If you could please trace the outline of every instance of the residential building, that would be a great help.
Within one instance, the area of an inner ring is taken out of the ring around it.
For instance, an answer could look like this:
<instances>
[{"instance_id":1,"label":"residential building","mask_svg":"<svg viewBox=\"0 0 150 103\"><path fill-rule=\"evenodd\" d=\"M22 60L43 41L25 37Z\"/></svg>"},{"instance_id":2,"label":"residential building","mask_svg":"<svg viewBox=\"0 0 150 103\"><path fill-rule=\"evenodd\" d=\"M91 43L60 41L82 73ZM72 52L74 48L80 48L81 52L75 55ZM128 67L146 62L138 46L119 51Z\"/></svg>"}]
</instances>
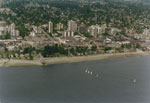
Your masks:
<instances>
[{"instance_id":1,"label":"residential building","mask_svg":"<svg viewBox=\"0 0 150 103\"><path fill-rule=\"evenodd\" d=\"M60 30L64 29L64 25L62 23L58 23L56 26L57 31L58 30Z\"/></svg>"},{"instance_id":2,"label":"residential building","mask_svg":"<svg viewBox=\"0 0 150 103\"><path fill-rule=\"evenodd\" d=\"M115 37L116 34L121 32L121 30L117 28L110 28L109 34L112 35L114 35Z\"/></svg>"},{"instance_id":3,"label":"residential building","mask_svg":"<svg viewBox=\"0 0 150 103\"><path fill-rule=\"evenodd\" d=\"M78 32L82 33L86 33L87 31L86 26L83 24L81 24L78 28Z\"/></svg>"},{"instance_id":4,"label":"residential building","mask_svg":"<svg viewBox=\"0 0 150 103\"><path fill-rule=\"evenodd\" d=\"M6 27L7 25L5 21L0 21L0 35L4 35L6 32Z\"/></svg>"},{"instance_id":5,"label":"residential building","mask_svg":"<svg viewBox=\"0 0 150 103\"><path fill-rule=\"evenodd\" d=\"M15 28L15 24L13 22L10 26L10 34L11 36L15 36L16 33Z\"/></svg>"},{"instance_id":6,"label":"residential building","mask_svg":"<svg viewBox=\"0 0 150 103\"><path fill-rule=\"evenodd\" d=\"M50 20L48 27L49 33L53 33L53 24Z\"/></svg>"},{"instance_id":7,"label":"residential building","mask_svg":"<svg viewBox=\"0 0 150 103\"><path fill-rule=\"evenodd\" d=\"M63 36L64 37L74 37L74 32L72 31L64 31Z\"/></svg>"},{"instance_id":8,"label":"residential building","mask_svg":"<svg viewBox=\"0 0 150 103\"><path fill-rule=\"evenodd\" d=\"M89 27L88 30L88 31L90 34L91 35L95 37L99 35L97 34L102 34L102 28L98 25L93 25Z\"/></svg>"},{"instance_id":9,"label":"residential building","mask_svg":"<svg viewBox=\"0 0 150 103\"><path fill-rule=\"evenodd\" d=\"M13 23L9 26L8 31L10 33L11 37L16 37L20 35L19 32L20 34L19 30L16 30L16 27L14 23Z\"/></svg>"},{"instance_id":10,"label":"residential building","mask_svg":"<svg viewBox=\"0 0 150 103\"><path fill-rule=\"evenodd\" d=\"M77 30L77 25L75 21L71 20L69 21L68 22L68 31L76 32Z\"/></svg>"}]
</instances>

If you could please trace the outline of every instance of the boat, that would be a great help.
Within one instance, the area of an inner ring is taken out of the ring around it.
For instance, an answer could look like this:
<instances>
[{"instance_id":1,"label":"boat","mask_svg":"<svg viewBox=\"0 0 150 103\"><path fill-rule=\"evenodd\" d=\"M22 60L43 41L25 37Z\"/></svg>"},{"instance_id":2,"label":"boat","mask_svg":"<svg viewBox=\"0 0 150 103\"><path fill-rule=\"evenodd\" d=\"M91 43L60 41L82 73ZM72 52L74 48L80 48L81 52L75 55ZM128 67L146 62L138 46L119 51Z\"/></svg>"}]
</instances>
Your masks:
<instances>
[{"instance_id":1,"label":"boat","mask_svg":"<svg viewBox=\"0 0 150 103\"><path fill-rule=\"evenodd\" d=\"M94 72L89 73L92 75L93 73Z\"/></svg>"},{"instance_id":2,"label":"boat","mask_svg":"<svg viewBox=\"0 0 150 103\"><path fill-rule=\"evenodd\" d=\"M88 72L86 68L85 72L87 73Z\"/></svg>"},{"instance_id":3,"label":"boat","mask_svg":"<svg viewBox=\"0 0 150 103\"><path fill-rule=\"evenodd\" d=\"M87 74L88 70L88 66L85 71Z\"/></svg>"},{"instance_id":4,"label":"boat","mask_svg":"<svg viewBox=\"0 0 150 103\"><path fill-rule=\"evenodd\" d=\"M134 78L133 83L136 83L136 79L135 80Z\"/></svg>"}]
</instances>

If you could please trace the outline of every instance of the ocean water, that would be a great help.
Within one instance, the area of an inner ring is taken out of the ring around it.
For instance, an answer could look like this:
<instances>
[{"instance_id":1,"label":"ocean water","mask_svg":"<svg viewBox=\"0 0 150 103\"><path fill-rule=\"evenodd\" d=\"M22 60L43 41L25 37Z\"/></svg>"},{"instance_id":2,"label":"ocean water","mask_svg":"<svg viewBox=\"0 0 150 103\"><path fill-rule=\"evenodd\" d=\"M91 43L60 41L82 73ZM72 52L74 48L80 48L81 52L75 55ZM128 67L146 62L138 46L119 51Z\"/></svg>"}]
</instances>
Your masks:
<instances>
[{"instance_id":1,"label":"ocean water","mask_svg":"<svg viewBox=\"0 0 150 103\"><path fill-rule=\"evenodd\" d=\"M93 61L77 63L63 64L51 65L44 67L0 67L0 103L150 103L150 56L140 56L138 57L122 58Z\"/></svg>"}]
</instances>

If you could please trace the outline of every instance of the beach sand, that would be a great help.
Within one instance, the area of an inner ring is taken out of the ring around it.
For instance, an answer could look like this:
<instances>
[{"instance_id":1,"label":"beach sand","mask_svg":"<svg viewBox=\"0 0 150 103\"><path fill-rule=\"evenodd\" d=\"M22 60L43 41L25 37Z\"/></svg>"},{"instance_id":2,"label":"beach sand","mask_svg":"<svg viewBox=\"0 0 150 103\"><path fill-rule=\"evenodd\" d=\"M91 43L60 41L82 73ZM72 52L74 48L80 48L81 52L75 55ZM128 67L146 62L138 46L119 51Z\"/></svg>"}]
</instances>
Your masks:
<instances>
[{"instance_id":1,"label":"beach sand","mask_svg":"<svg viewBox=\"0 0 150 103\"><path fill-rule=\"evenodd\" d=\"M66 57L60 57L46 58L42 59L44 61L45 65L55 64L68 63L79 62L88 61L99 60L113 58L125 57L138 56L145 56L150 54L147 52L132 52L130 53L122 53L106 54L92 55L86 56L82 56ZM12 60L4 59L0 59L0 67L5 67L20 66L43 66L42 62L41 64L41 60L40 58L36 58L38 59L30 60L24 60L10 59Z\"/></svg>"}]
</instances>

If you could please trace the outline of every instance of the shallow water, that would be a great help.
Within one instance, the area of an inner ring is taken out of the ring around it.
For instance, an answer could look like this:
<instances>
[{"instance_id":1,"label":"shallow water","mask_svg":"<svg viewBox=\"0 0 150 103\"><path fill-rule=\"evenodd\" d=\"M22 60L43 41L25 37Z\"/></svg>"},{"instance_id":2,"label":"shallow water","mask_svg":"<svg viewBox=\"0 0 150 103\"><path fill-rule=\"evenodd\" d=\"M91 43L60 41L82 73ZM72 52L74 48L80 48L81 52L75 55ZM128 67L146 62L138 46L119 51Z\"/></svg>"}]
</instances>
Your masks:
<instances>
[{"instance_id":1,"label":"shallow water","mask_svg":"<svg viewBox=\"0 0 150 103\"><path fill-rule=\"evenodd\" d=\"M150 103L150 57L142 56L144 57L135 57L115 59L111 59L96 61L85 62L79 63L64 64L52 65L45 67L18 67L0 68L0 103Z\"/></svg>"}]
</instances>

